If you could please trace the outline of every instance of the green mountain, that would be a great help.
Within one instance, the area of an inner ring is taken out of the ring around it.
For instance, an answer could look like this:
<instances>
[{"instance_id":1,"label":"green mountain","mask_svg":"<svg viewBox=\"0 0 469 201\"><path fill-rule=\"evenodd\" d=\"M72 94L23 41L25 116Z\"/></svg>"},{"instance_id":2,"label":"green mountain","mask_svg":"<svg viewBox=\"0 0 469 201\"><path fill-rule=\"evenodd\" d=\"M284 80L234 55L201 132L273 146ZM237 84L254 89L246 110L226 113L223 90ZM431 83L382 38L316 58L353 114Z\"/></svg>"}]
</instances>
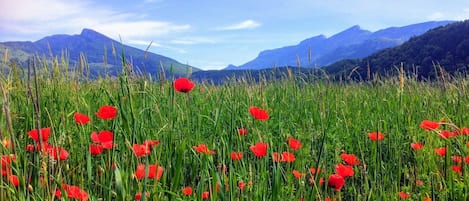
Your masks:
<instances>
[{"instance_id":1,"label":"green mountain","mask_svg":"<svg viewBox=\"0 0 469 201\"><path fill-rule=\"evenodd\" d=\"M80 35L55 35L49 36L34 42L0 42L0 52L3 56L6 50L8 50L8 59L24 64L30 57L34 55L50 59L52 57L65 58L69 60L69 64L73 67L78 65L81 60L85 59L90 68L91 76L104 75L104 73L114 76L118 75L121 71L122 67L122 55L124 55L127 64L131 64L133 72L154 76L157 76L159 71L164 70L165 74L169 74L171 69L176 76L185 76L189 73L199 71L199 69L188 65L182 64L175 60L161 55L145 51L129 46L123 44L95 31L88 29L83 29Z\"/></svg>"},{"instance_id":2,"label":"green mountain","mask_svg":"<svg viewBox=\"0 0 469 201\"><path fill-rule=\"evenodd\" d=\"M340 74L359 79L367 79L372 74L387 75L397 71L395 69L402 66L406 72L411 73L421 78L433 78L440 73L439 65L447 72L452 74L459 73L467 73L469 69L469 20L449 24L445 26L432 29L425 33L419 36L411 38L406 42L399 46L380 51L362 59L352 60L343 60L323 68L328 74Z\"/></svg>"}]
</instances>

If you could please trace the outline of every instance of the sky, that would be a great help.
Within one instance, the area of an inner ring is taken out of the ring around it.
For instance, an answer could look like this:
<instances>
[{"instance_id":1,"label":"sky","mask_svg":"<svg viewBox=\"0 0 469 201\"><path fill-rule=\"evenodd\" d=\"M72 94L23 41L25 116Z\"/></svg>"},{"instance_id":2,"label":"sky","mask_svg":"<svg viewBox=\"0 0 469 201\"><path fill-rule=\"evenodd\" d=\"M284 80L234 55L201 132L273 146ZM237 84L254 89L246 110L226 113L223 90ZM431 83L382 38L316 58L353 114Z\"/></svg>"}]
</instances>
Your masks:
<instances>
[{"instance_id":1,"label":"sky","mask_svg":"<svg viewBox=\"0 0 469 201\"><path fill-rule=\"evenodd\" d=\"M255 58L263 50L278 48L297 44L305 39L322 34L329 37L354 25L359 25L363 29L374 31L390 27L396 27L429 21L442 20L462 20L469 19L469 0L288 0L120 0L0 0L0 42L9 41L35 41L49 35L58 34L79 34L83 28L90 28L125 44L145 50L151 44L149 51L175 59L180 62L206 70L225 68L228 64L241 65Z\"/></svg>"}]
</instances>

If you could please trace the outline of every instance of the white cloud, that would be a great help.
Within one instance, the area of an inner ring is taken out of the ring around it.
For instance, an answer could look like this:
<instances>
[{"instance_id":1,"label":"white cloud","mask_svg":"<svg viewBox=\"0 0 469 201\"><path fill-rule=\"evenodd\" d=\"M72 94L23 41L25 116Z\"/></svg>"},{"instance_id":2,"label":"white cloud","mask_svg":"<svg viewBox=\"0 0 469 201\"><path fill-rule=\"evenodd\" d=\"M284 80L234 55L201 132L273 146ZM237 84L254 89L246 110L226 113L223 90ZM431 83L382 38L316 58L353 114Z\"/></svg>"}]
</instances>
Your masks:
<instances>
[{"instance_id":1,"label":"white cloud","mask_svg":"<svg viewBox=\"0 0 469 201\"><path fill-rule=\"evenodd\" d=\"M446 17L443 13L439 12L435 12L433 13L429 16L428 17L429 20L441 20L446 18Z\"/></svg>"},{"instance_id":2,"label":"white cloud","mask_svg":"<svg viewBox=\"0 0 469 201\"><path fill-rule=\"evenodd\" d=\"M174 44L187 45L204 44L214 44L218 42L218 40L216 39L205 37L186 37L184 38L180 38L174 39L169 41L169 43Z\"/></svg>"},{"instance_id":3,"label":"white cloud","mask_svg":"<svg viewBox=\"0 0 469 201\"><path fill-rule=\"evenodd\" d=\"M219 28L219 30L233 30L250 29L255 28L261 25L261 24L253 20L246 20L242 22L240 22L240 23L227 26Z\"/></svg>"},{"instance_id":4,"label":"white cloud","mask_svg":"<svg viewBox=\"0 0 469 201\"><path fill-rule=\"evenodd\" d=\"M0 1L0 30L11 35L22 35L27 37L33 35L38 35L43 36L53 34L74 34L78 33L84 28L90 28L102 33L115 39L121 37L128 40L143 39L147 40L150 38L188 30L192 27L187 24L175 24L167 21L147 20L143 19L138 13L123 13L101 5L97 5L92 1L87 0L79 1L43 0L37 0L33 1L27 0L3 1Z\"/></svg>"}]
</instances>

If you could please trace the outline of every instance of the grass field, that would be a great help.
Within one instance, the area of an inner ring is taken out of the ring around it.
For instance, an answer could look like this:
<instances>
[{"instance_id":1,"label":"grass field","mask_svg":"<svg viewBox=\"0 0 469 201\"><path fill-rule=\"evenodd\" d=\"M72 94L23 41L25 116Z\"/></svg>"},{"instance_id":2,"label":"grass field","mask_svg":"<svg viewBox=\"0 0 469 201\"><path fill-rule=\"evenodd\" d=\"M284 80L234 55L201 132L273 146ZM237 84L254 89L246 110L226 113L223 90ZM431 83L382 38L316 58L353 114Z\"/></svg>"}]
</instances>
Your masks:
<instances>
[{"instance_id":1,"label":"grass field","mask_svg":"<svg viewBox=\"0 0 469 201\"><path fill-rule=\"evenodd\" d=\"M469 79L457 78L429 82L417 81L404 74L399 77L363 82L330 82L321 78L308 80L285 76L285 79L270 82L263 80L254 84L247 79L218 86L196 82L194 88L186 93L177 91L172 81L154 81L123 74L119 77L88 80L61 71L53 66L48 68L39 67L37 75L20 79L13 67L10 73L1 77L2 105L0 116L2 175L0 182L0 200L126 200L287 200L469 200L469 129Z\"/></svg>"}]
</instances>

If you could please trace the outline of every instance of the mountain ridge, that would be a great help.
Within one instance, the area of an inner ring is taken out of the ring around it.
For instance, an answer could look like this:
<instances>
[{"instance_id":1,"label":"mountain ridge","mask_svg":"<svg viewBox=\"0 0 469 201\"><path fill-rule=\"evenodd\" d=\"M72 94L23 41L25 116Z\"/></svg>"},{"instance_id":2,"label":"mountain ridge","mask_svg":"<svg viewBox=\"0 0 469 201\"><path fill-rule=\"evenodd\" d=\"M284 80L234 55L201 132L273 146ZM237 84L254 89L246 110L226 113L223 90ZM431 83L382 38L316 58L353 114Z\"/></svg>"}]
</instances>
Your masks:
<instances>
[{"instance_id":1,"label":"mountain ridge","mask_svg":"<svg viewBox=\"0 0 469 201\"><path fill-rule=\"evenodd\" d=\"M373 32L362 29L359 25L355 25L344 30L329 37L322 35L314 36L301 41L295 45L287 46L261 51L256 58L241 65L235 67L232 65L224 69L227 70L235 70L258 69L286 66L297 66L298 60L301 62L300 65L306 67L325 66L342 59L361 58L359 57L367 56L375 51L399 45L406 41L412 36L419 35L432 28L448 24L455 21L430 21L398 27L390 27ZM361 52L357 51L349 47L361 44ZM335 55L334 59L330 59L331 55ZM370 49L365 48L370 45Z\"/></svg>"},{"instance_id":2,"label":"mountain ridge","mask_svg":"<svg viewBox=\"0 0 469 201\"><path fill-rule=\"evenodd\" d=\"M80 34L69 35L67 34L56 34L44 37L34 42L28 41L16 41L0 42L0 53L8 49L23 55L17 58L13 57L18 62L24 62L29 57L33 55L59 56L64 54L64 50L69 58L71 64L79 62L81 55L85 55L88 63L92 68L93 73L101 74L106 73L115 76L121 72L122 66L121 50L125 58L126 62L131 62L133 69L137 72L148 74L152 76L159 76L162 68L168 76L171 71L178 76L184 76L191 71L199 71L200 69L181 63L171 58L158 54L142 50L131 46L125 45L96 31L85 27Z\"/></svg>"}]
</instances>

